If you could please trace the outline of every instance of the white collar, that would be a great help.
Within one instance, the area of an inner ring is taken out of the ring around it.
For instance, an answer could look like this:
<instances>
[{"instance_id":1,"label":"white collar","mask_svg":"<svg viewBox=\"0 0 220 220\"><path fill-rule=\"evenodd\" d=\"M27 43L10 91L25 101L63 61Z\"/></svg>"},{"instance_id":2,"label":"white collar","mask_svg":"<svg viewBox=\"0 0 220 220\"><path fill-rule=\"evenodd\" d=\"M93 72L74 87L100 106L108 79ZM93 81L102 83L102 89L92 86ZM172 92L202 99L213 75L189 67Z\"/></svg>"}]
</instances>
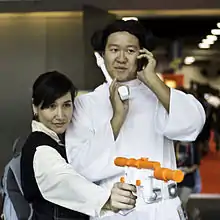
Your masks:
<instances>
[{"instance_id":1,"label":"white collar","mask_svg":"<svg viewBox=\"0 0 220 220\"><path fill-rule=\"evenodd\" d=\"M32 132L42 132L46 134L56 141L57 143L61 144L61 141L58 136L55 132L48 128L43 124L42 123L35 120L33 120L32 123Z\"/></svg>"}]
</instances>

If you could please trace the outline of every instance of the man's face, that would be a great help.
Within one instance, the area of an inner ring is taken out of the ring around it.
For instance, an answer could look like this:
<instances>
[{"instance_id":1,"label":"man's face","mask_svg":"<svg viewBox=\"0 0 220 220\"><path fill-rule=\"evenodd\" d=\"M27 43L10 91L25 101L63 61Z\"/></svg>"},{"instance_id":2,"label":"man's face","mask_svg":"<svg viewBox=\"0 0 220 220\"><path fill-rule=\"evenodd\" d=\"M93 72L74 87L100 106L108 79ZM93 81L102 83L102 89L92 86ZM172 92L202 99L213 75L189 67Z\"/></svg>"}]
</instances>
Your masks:
<instances>
[{"instance_id":1,"label":"man's face","mask_svg":"<svg viewBox=\"0 0 220 220\"><path fill-rule=\"evenodd\" d=\"M140 47L139 45L139 41L137 37L127 32L123 31L121 32L117 32L113 33L108 37L106 45L104 54L103 56L107 70L112 78L116 78L119 82L123 82L131 80L136 79L137 71L137 57L139 54Z\"/></svg>"}]
</instances>

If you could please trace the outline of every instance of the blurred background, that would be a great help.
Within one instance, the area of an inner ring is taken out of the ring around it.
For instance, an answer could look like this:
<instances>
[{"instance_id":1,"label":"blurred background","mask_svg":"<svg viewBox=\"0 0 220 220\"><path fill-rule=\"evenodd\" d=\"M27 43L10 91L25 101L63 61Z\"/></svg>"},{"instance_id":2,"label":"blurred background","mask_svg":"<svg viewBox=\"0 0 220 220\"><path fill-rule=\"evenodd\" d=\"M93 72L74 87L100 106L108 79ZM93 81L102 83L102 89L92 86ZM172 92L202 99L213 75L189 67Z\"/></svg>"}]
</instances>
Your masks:
<instances>
[{"instance_id":1,"label":"blurred background","mask_svg":"<svg viewBox=\"0 0 220 220\"><path fill-rule=\"evenodd\" d=\"M52 70L57 70L67 74L82 92L90 91L103 82L104 78L96 65L90 43L91 34L96 30L117 19L132 19L139 20L146 28L151 30L156 38L156 48L153 52L157 60L157 66L156 71L169 87L177 88L194 95L200 100L206 111L207 121L200 135L193 145L197 147L200 161L196 177L197 189L190 195L189 206L196 208L200 215L200 219L220 219L220 103L220 1L212 0L207 1L193 0L176 1L170 0L156 0L152 1L134 0L114 0L110 1L94 0L59 0L0 0L0 115L0 137L1 141L0 152L0 175L2 175L5 165L11 157L13 141L19 136L25 134L29 131L29 124L31 117L31 87L33 82L39 74Z\"/></svg>"}]
</instances>

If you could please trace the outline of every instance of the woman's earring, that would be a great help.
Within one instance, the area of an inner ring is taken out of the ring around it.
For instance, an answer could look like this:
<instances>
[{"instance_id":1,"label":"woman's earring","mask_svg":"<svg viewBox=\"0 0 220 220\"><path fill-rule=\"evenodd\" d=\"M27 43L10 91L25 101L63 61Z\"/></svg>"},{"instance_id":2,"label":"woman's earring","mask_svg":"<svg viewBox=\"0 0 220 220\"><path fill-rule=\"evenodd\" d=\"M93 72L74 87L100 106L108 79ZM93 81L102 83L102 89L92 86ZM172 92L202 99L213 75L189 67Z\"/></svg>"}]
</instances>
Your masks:
<instances>
[{"instance_id":1,"label":"woman's earring","mask_svg":"<svg viewBox=\"0 0 220 220\"><path fill-rule=\"evenodd\" d=\"M32 119L37 120L38 120L38 114L36 113L34 113L34 118Z\"/></svg>"}]
</instances>

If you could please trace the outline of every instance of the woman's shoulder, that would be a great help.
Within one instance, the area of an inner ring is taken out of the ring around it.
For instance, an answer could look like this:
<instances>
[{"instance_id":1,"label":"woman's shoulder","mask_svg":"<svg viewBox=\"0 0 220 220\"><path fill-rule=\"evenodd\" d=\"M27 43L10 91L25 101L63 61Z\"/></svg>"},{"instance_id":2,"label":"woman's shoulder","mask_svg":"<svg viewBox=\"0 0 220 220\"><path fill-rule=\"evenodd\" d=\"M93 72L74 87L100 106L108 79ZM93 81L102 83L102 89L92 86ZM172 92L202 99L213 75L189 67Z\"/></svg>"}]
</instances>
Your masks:
<instances>
[{"instance_id":1,"label":"woman's shoulder","mask_svg":"<svg viewBox=\"0 0 220 220\"><path fill-rule=\"evenodd\" d=\"M24 144L22 151L35 151L37 147L44 145L52 146L56 146L57 144L57 142L48 135L43 132L38 132L38 131L36 132L31 132L28 136Z\"/></svg>"}]
</instances>

